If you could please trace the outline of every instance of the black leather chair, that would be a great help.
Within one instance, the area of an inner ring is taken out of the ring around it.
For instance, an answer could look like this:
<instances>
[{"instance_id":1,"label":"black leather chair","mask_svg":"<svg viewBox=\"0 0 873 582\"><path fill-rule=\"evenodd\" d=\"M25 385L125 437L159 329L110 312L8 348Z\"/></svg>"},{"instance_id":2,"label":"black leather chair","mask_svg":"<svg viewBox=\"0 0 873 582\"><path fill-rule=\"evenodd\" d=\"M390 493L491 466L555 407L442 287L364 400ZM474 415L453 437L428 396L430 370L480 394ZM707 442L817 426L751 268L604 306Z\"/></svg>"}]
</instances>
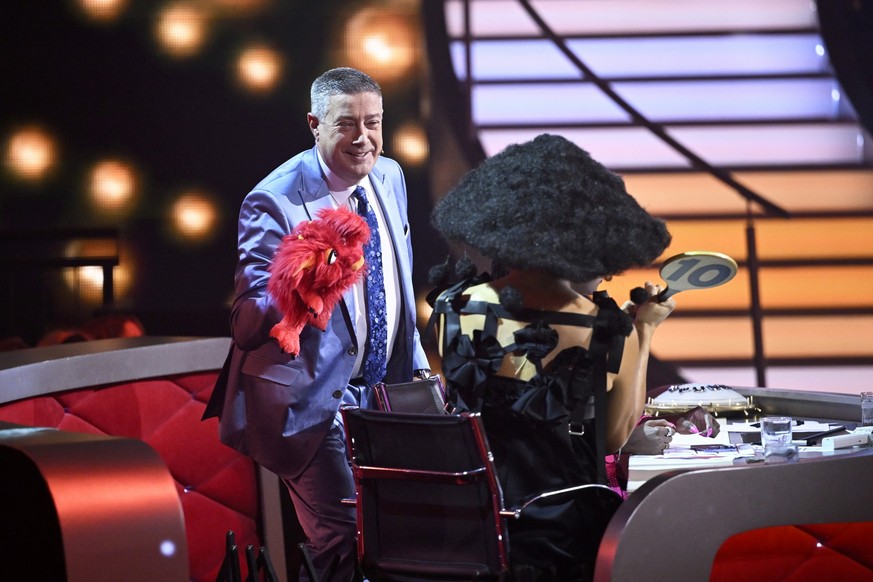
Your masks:
<instances>
[{"instance_id":1,"label":"black leather chair","mask_svg":"<svg viewBox=\"0 0 873 582\"><path fill-rule=\"evenodd\" d=\"M606 496L618 505L620 497L603 485L587 485L544 493L518 507L506 509L481 420L478 415L416 414L388 412L347 407L342 409L356 489L356 506L358 529L358 558L363 573L370 581L431 581L507 580L509 572L509 541L504 521L508 518L524 518L524 510L532 504L556 496L586 494Z\"/></svg>"}]
</instances>

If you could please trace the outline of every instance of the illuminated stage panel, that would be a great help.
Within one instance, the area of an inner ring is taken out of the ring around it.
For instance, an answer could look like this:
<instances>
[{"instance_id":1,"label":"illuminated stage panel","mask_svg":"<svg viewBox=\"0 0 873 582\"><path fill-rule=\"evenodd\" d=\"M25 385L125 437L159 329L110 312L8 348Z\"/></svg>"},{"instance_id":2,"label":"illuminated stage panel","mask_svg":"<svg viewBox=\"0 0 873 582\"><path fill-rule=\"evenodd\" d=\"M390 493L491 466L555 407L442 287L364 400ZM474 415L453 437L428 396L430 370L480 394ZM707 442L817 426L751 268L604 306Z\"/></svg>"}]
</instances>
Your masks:
<instances>
[{"instance_id":1,"label":"illuminated stage panel","mask_svg":"<svg viewBox=\"0 0 873 582\"><path fill-rule=\"evenodd\" d=\"M705 127L680 127L666 128L675 139L715 166L748 166L789 165L859 164L864 162L862 133L856 125L834 125L824 123L804 125L781 125Z\"/></svg>"},{"instance_id":2,"label":"illuminated stage panel","mask_svg":"<svg viewBox=\"0 0 873 582\"><path fill-rule=\"evenodd\" d=\"M737 0L730 2L701 2L697 0L676 0L653 2L634 0L588 0L584 2L561 0L532 0L532 6L556 32L562 35L636 33L656 31L665 32L683 32L718 31L729 29L755 30L809 28L817 26L815 13L807 0ZM516 0L471 1L472 34L477 35L536 34L539 30ZM449 34L456 37L463 34L463 1L455 0L446 3L446 18Z\"/></svg>"},{"instance_id":3,"label":"illuminated stage panel","mask_svg":"<svg viewBox=\"0 0 873 582\"><path fill-rule=\"evenodd\" d=\"M655 334L652 346L652 353L661 360L670 361L724 359L751 359L753 352L753 340L752 323L750 317L732 317L728 318L696 318L690 319L671 318L659 327ZM677 302L682 295L676 295Z\"/></svg>"},{"instance_id":4,"label":"illuminated stage panel","mask_svg":"<svg viewBox=\"0 0 873 582\"><path fill-rule=\"evenodd\" d=\"M774 269L762 269L760 274L761 302L764 309L792 309L863 308L873 306L873 269L869 266L821 266L817 267L798 267ZM867 333L873 333L873 328L869 328Z\"/></svg>"},{"instance_id":5,"label":"illuminated stage panel","mask_svg":"<svg viewBox=\"0 0 873 582\"><path fill-rule=\"evenodd\" d=\"M572 52L601 77L646 77L723 74L728 75L783 73L810 73L827 71L827 60L815 49L822 44L817 34L805 34L705 36L568 39L567 44ZM473 81L483 81L580 79L579 71L549 39L505 39L475 40L470 44ZM450 43L453 66L459 78L467 78L465 43L461 39Z\"/></svg>"},{"instance_id":6,"label":"illuminated stage panel","mask_svg":"<svg viewBox=\"0 0 873 582\"><path fill-rule=\"evenodd\" d=\"M873 329L873 316L768 317L763 320L764 351L766 358L814 358L873 357L873 344L868 340ZM751 317L732 317L728 318L708 318L670 319L657 330L652 350L654 356L666 361L753 359L753 338Z\"/></svg>"},{"instance_id":7,"label":"illuminated stage panel","mask_svg":"<svg viewBox=\"0 0 873 582\"><path fill-rule=\"evenodd\" d=\"M668 81L658 82L617 82L612 85L615 91L652 122L731 120L741 121L762 120L767 121L804 118L836 118L839 112L837 105L832 96L836 85L832 79L766 79L738 80L721 80Z\"/></svg>"},{"instance_id":8,"label":"illuminated stage panel","mask_svg":"<svg viewBox=\"0 0 873 582\"><path fill-rule=\"evenodd\" d=\"M790 212L819 212L852 211L860 209L873 210L873 170L838 170L767 172L733 172L733 177L756 193ZM702 173L651 174L645 173L625 173L623 177L629 192L650 212L656 215L733 214L746 212L745 198L716 178Z\"/></svg>"},{"instance_id":9,"label":"illuminated stage panel","mask_svg":"<svg viewBox=\"0 0 873 582\"><path fill-rule=\"evenodd\" d=\"M873 316L869 315L861 316L826 316L765 318L763 324L765 351L766 355L771 358L788 357L792 358L813 357L873 357L873 345L870 341L870 336L873 331Z\"/></svg>"},{"instance_id":10,"label":"illuminated stage panel","mask_svg":"<svg viewBox=\"0 0 873 582\"><path fill-rule=\"evenodd\" d=\"M860 143L861 135L858 126L822 123L798 125L744 125L693 127L666 127L667 131L679 142L714 166L761 166L806 164L812 166L834 164L858 164L863 162L863 148ZM510 144L528 141L542 133L559 134L576 143L604 165L616 171L655 168L673 169L690 167L688 160L643 127L561 128L544 126L527 129L495 129L479 128L478 135L487 155L494 155ZM505 102L499 114L504 117L515 105ZM524 106L526 111L531 110L530 101Z\"/></svg>"},{"instance_id":11,"label":"illuminated stage panel","mask_svg":"<svg viewBox=\"0 0 873 582\"><path fill-rule=\"evenodd\" d=\"M659 82L613 82L613 89L635 109L649 120L658 123L725 120L738 122L836 118L839 110L831 95L836 85L832 79L759 79L742 81L728 80L663 81ZM492 84L473 86L473 114L477 124L513 124L523 119L526 124L594 123L627 121L628 115L595 85L587 82L570 83ZM530 107L538 102L544 107ZM792 95L791 99L786 101L785 95Z\"/></svg>"},{"instance_id":12,"label":"illuminated stage panel","mask_svg":"<svg viewBox=\"0 0 873 582\"><path fill-rule=\"evenodd\" d=\"M804 218L756 220L754 224L756 236L759 260L866 259L873 259L873 217L852 218ZM725 253L739 261L746 259L746 248L745 233L747 225L745 219L718 221L668 221L668 227L673 237L668 253L676 253L687 250L710 250Z\"/></svg>"},{"instance_id":13,"label":"illuminated stage panel","mask_svg":"<svg viewBox=\"0 0 873 582\"><path fill-rule=\"evenodd\" d=\"M859 258L873 259L873 217L853 218L769 220L756 222L759 253L762 259L806 258L836 259ZM873 291L868 295L873 301Z\"/></svg>"},{"instance_id":14,"label":"illuminated stage panel","mask_svg":"<svg viewBox=\"0 0 873 582\"><path fill-rule=\"evenodd\" d=\"M629 167L649 168L656 167L683 168L689 166L686 159L645 128L639 127L626 127L586 129L552 128L546 126L527 129L479 129L478 135L486 154L490 156L499 152L510 144L528 141L543 133L548 133L561 135L575 143L608 168Z\"/></svg>"},{"instance_id":15,"label":"illuminated stage panel","mask_svg":"<svg viewBox=\"0 0 873 582\"><path fill-rule=\"evenodd\" d=\"M523 119L526 124L624 122L629 121L629 116L595 85L588 83L560 84L554 83L539 83L520 85L479 85L473 87L472 100L473 115L477 125L500 124L511 124Z\"/></svg>"},{"instance_id":16,"label":"illuminated stage panel","mask_svg":"<svg viewBox=\"0 0 873 582\"><path fill-rule=\"evenodd\" d=\"M791 211L799 212L804 211L873 210L873 171L862 169L856 170L844 170L786 173L780 172L737 172L736 178L774 202Z\"/></svg>"},{"instance_id":17,"label":"illuminated stage panel","mask_svg":"<svg viewBox=\"0 0 873 582\"><path fill-rule=\"evenodd\" d=\"M863 366L841 365L837 368L830 366L767 366L766 371L766 387L849 394L856 394L869 388L869 379L873 374L873 366ZM754 366L709 367L683 366L678 372L689 382L709 384L723 384L734 386L754 387L758 385Z\"/></svg>"}]
</instances>

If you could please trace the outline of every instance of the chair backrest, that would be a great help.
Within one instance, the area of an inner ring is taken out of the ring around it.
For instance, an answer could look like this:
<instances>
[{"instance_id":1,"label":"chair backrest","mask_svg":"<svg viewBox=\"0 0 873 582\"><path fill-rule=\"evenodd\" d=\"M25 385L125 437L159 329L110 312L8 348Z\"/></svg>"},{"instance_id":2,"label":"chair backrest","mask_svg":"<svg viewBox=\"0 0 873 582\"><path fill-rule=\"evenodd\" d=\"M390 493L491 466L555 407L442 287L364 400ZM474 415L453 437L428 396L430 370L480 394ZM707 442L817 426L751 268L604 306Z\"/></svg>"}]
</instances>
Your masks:
<instances>
[{"instance_id":1,"label":"chair backrest","mask_svg":"<svg viewBox=\"0 0 873 582\"><path fill-rule=\"evenodd\" d=\"M374 386L374 390L379 409L383 411L428 414L442 414L446 413L445 393L439 375L434 375L427 379L408 382L391 384L379 383Z\"/></svg>"},{"instance_id":2,"label":"chair backrest","mask_svg":"<svg viewBox=\"0 0 873 582\"><path fill-rule=\"evenodd\" d=\"M447 415L395 413L346 407L342 409L357 493L358 547L360 564L365 575L374 579L415 580L486 580L500 578L508 570L505 525L500 514L503 501L479 415Z\"/></svg>"}]
</instances>

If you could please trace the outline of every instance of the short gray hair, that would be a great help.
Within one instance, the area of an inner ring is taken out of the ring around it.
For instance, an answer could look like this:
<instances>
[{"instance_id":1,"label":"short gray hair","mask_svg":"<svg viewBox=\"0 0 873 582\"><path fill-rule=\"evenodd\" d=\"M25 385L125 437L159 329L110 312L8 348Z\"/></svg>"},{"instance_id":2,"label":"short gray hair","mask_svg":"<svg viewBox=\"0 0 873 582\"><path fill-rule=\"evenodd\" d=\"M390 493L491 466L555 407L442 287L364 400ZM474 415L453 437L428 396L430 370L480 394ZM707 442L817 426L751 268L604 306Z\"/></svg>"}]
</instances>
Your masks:
<instances>
[{"instance_id":1,"label":"short gray hair","mask_svg":"<svg viewBox=\"0 0 873 582\"><path fill-rule=\"evenodd\" d=\"M370 76L356 69L347 67L330 69L320 76L312 83L310 95L311 99L311 113L321 121L327 114L330 97L337 95L353 95L363 93L374 93L382 97L381 87Z\"/></svg>"}]
</instances>

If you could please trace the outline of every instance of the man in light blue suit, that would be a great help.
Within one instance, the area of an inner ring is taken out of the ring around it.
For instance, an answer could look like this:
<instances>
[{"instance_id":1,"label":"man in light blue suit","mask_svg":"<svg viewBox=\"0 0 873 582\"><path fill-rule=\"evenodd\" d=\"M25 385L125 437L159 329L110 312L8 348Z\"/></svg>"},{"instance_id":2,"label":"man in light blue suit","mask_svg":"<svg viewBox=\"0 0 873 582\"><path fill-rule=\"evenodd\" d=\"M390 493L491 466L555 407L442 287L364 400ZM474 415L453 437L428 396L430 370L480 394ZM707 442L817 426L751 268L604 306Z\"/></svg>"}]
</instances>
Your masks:
<instances>
[{"instance_id":1,"label":"man in light blue suit","mask_svg":"<svg viewBox=\"0 0 873 582\"><path fill-rule=\"evenodd\" d=\"M300 354L295 358L285 353L268 333L283 316L267 289L271 261L278 244L299 222L315 219L319 209L346 205L358 211L355 190L362 187L377 218L383 264L368 264L368 278L374 269L382 269L386 297L387 363L382 381L407 382L416 374L427 374L429 368L416 327L406 189L403 173L397 162L380 156L382 149L382 97L380 87L367 75L350 67L329 70L313 82L308 120L316 146L295 156L270 173L246 197L240 210L235 295L231 316L232 348L204 416L220 416L220 439L280 476L287 486L309 545L314 564L323 580L352 581L355 570L355 521L353 508L343 506L340 501L355 495L338 407L342 404L369 405L371 387L362 379L369 338L364 281L346 292L333 311L325 332L309 325L300 334Z\"/></svg>"}]
</instances>

